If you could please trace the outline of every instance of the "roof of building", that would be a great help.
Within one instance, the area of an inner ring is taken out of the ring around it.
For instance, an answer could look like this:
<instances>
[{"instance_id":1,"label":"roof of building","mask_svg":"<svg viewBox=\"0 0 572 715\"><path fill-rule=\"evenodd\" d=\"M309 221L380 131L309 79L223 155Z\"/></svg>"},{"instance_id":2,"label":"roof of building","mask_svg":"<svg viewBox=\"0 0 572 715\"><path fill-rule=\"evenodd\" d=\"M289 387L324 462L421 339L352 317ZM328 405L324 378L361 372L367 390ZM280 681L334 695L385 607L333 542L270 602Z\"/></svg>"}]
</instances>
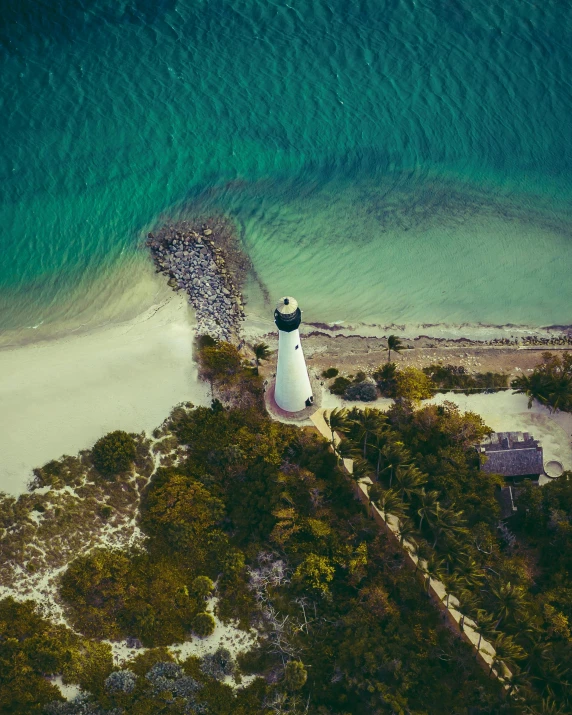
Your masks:
<instances>
[{"instance_id":1,"label":"roof of building","mask_svg":"<svg viewBox=\"0 0 572 715\"><path fill-rule=\"evenodd\" d=\"M484 471L509 477L514 476L539 475L543 473L543 452L540 443L528 433L516 432L500 432L493 434L479 446L480 453L486 455L487 458L480 468Z\"/></svg>"},{"instance_id":2,"label":"roof of building","mask_svg":"<svg viewBox=\"0 0 572 715\"><path fill-rule=\"evenodd\" d=\"M296 312L298 308L298 304L296 300L292 297L287 296L280 299L277 304L276 309L281 315L290 315Z\"/></svg>"}]
</instances>

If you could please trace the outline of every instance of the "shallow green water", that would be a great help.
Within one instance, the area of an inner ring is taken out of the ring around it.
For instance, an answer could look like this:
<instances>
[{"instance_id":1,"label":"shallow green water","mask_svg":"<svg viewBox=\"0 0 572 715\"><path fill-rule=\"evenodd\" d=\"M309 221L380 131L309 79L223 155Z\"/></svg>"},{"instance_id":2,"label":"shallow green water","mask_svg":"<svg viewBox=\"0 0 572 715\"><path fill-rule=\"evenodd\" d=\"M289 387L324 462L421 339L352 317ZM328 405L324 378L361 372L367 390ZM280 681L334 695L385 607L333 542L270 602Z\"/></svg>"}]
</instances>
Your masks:
<instances>
[{"instance_id":1,"label":"shallow green water","mask_svg":"<svg viewBox=\"0 0 572 715\"><path fill-rule=\"evenodd\" d=\"M571 14L560 0L535 4L524 0L402 0L391 2L324 0L290 2L220 1L55 2L43 7L34 2L9 0L0 25L2 90L0 112L4 143L1 160L0 328L4 330L60 321L83 323L86 314L112 316L109 306L146 269L139 249L145 232L164 215L221 209L236 219L259 276L272 296L294 292L303 304L306 319L384 322L572 323L572 161ZM150 290L139 297L142 309L154 298Z\"/></svg>"}]
</instances>

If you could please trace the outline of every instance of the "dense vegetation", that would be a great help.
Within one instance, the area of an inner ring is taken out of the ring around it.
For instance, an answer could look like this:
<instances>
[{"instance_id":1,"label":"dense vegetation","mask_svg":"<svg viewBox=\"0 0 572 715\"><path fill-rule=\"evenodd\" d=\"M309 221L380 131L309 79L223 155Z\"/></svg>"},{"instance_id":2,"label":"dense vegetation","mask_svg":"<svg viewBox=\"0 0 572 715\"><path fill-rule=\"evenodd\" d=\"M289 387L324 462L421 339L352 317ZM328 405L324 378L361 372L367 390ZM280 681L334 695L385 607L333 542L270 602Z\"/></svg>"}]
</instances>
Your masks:
<instances>
[{"instance_id":1,"label":"dense vegetation","mask_svg":"<svg viewBox=\"0 0 572 715\"><path fill-rule=\"evenodd\" d=\"M96 548L74 559L61 576L60 591L73 632L39 617L32 604L0 600L0 711L10 713L136 713L204 713L241 715L308 712L317 715L531 713L572 713L570 687L572 591L569 587L572 507L571 475L541 490L526 486L513 524L499 528L499 509L494 492L503 480L480 471L475 445L488 431L478 415L460 413L452 403L415 410L417 384L386 413L373 410L336 411L328 417L332 428L345 436L334 452L316 432L270 421L261 408L261 380L233 346L206 340L198 344L202 374L210 380L215 398L211 408L180 406L155 434L154 452L165 457L149 480L126 474L99 480L112 492L122 486L141 499L139 524L147 539L135 549ZM370 498L385 512L400 517L402 539L407 539L426 562L429 578L441 578L459 599L462 612L475 621L516 676L506 689L477 664L474 651L441 623L440 615L424 593L420 574L407 567L402 549L379 530L354 497L354 486L337 462L342 455L354 457L354 478L371 476ZM257 632L256 645L236 659L225 649L178 661L165 646L210 635L214 617ZM84 454L78 462L69 457L36 471L37 486L81 485L81 464L97 482L94 455ZM136 637L149 649L119 668L113 665L110 647L100 640ZM47 677L59 674L85 691L77 702L65 703ZM149 442L132 436L136 453L129 458L150 476ZM17 502L4 518L4 536L14 529L8 518L18 519ZM379 379L391 379L389 362ZM117 441L120 455L126 443Z\"/></svg>"},{"instance_id":2,"label":"dense vegetation","mask_svg":"<svg viewBox=\"0 0 572 715\"><path fill-rule=\"evenodd\" d=\"M414 402L429 398L438 392L459 391L469 394L477 392L494 392L499 390L508 389L508 376L502 373L487 372L471 374L462 366L435 364L421 370L412 366L400 368L393 362L388 362L381 365L370 378L363 372L348 376L338 375L329 386L330 392L350 401L374 401L379 396ZM322 376L327 377L326 372Z\"/></svg>"},{"instance_id":3,"label":"dense vegetation","mask_svg":"<svg viewBox=\"0 0 572 715\"><path fill-rule=\"evenodd\" d=\"M255 624L260 635L259 646L230 667L236 678L251 673L259 677L235 692L204 659L190 658L158 680L153 661L127 664L114 679L107 651L83 662L80 682L92 693L93 710L123 708L124 712L208 712L216 713L293 712L335 713L410 712L467 712L470 706L491 713L504 706L505 697L475 662L473 652L443 626L413 573L404 567L401 551L391 546L363 512L326 442L312 432L274 423L256 410L223 409L217 402L212 408L178 409L168 427L171 435L188 448L184 462L157 471L144 498L141 524L149 537L144 550L129 552L97 550L75 560L63 576L61 589L74 628L93 637L135 636L158 649L158 663L170 660L159 647L191 635L209 592L207 576L216 582L217 614L221 619L237 618L245 628ZM73 640L68 630L55 633L57 646L66 652L50 666L37 666L36 677L66 671L65 662L89 647ZM55 699L52 686L48 690L26 690L30 702L40 703ZM10 631L0 640L1 661L13 661ZM31 630L26 625L16 647L30 650ZM81 712L64 706L53 706L51 712ZM16 676L6 672L7 683Z\"/></svg>"},{"instance_id":4,"label":"dense vegetation","mask_svg":"<svg viewBox=\"0 0 572 715\"><path fill-rule=\"evenodd\" d=\"M457 390L462 391L466 394L471 394L475 392L493 392L508 388L508 375L501 373L497 373L491 372L471 374L462 366L435 364L430 366L423 368L423 372L430 377L434 385L441 391L446 392L452 390Z\"/></svg>"},{"instance_id":5,"label":"dense vegetation","mask_svg":"<svg viewBox=\"0 0 572 715\"><path fill-rule=\"evenodd\" d=\"M571 642L572 604L572 582L570 577L572 573L572 480L569 472L565 477L552 482L539 489L527 482L517 494L518 513L511 521L511 528L517 537L522 549L529 554L535 569L535 592L546 619L546 626L551 637L560 644L560 648ZM568 650L560 655L567 658L570 665L570 656ZM543 657L547 657L547 652L543 651Z\"/></svg>"},{"instance_id":6,"label":"dense vegetation","mask_svg":"<svg viewBox=\"0 0 572 715\"><path fill-rule=\"evenodd\" d=\"M572 353L566 351L560 356L546 351L542 356L542 361L534 370L531 375L522 375L513 380L511 385L517 392L525 394L529 397L529 408L532 404L533 398L553 411L572 411Z\"/></svg>"},{"instance_id":7,"label":"dense vegetation","mask_svg":"<svg viewBox=\"0 0 572 715\"><path fill-rule=\"evenodd\" d=\"M452 403L415 410L405 403L398 403L385 414L372 410L339 411L329 418L346 437L337 448L340 454L354 457L358 475L370 474L374 482L369 494L383 512L399 516L402 539L407 539L426 563L428 578L439 578L460 601L460 612L475 622L480 633L495 645L498 658L516 673L510 688L526 712L572 712L572 690L569 680L572 646L569 623L572 613L572 591L569 587L572 503L572 474L566 472L559 482L540 488L528 484L519 499L519 516L508 525L499 523L499 509L494 490L503 483L501 478L479 471L478 455L472 446L488 431L477 414L461 414Z\"/></svg>"}]
</instances>

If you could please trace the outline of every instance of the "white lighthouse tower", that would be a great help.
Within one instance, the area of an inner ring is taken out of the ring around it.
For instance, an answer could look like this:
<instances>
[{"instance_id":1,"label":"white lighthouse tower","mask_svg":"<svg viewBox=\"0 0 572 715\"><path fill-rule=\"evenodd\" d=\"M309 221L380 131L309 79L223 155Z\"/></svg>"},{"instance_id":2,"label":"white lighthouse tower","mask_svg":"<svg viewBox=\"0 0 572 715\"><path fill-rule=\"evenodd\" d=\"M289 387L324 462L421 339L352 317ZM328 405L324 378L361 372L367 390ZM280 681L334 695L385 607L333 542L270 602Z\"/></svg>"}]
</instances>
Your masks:
<instances>
[{"instance_id":1,"label":"white lighthouse tower","mask_svg":"<svg viewBox=\"0 0 572 715\"><path fill-rule=\"evenodd\" d=\"M312 390L300 341L299 326L301 322L301 312L296 300L291 297L284 297L278 303L274 314L275 322L279 330L279 338L278 359L274 398L277 405L283 410L289 412L298 412L310 406L313 402Z\"/></svg>"}]
</instances>

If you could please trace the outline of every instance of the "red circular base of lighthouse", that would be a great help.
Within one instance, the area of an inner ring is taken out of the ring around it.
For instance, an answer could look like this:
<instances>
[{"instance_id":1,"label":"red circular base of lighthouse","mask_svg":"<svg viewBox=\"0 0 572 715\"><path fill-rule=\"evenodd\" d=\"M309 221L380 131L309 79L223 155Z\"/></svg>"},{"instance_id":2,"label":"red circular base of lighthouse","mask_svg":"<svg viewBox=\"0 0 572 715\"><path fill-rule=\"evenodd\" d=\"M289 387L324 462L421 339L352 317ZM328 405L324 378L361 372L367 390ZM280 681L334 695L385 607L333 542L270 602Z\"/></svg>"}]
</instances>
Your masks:
<instances>
[{"instance_id":1,"label":"red circular base of lighthouse","mask_svg":"<svg viewBox=\"0 0 572 715\"><path fill-rule=\"evenodd\" d=\"M318 409L321 403L321 387L319 383L310 377L312 385L314 397L314 403L303 410L296 412L288 412L279 407L275 400L274 394L275 384L275 379L273 377L266 390L264 397L266 408L271 417L274 417L280 421L302 422L309 421L310 416Z\"/></svg>"}]
</instances>

